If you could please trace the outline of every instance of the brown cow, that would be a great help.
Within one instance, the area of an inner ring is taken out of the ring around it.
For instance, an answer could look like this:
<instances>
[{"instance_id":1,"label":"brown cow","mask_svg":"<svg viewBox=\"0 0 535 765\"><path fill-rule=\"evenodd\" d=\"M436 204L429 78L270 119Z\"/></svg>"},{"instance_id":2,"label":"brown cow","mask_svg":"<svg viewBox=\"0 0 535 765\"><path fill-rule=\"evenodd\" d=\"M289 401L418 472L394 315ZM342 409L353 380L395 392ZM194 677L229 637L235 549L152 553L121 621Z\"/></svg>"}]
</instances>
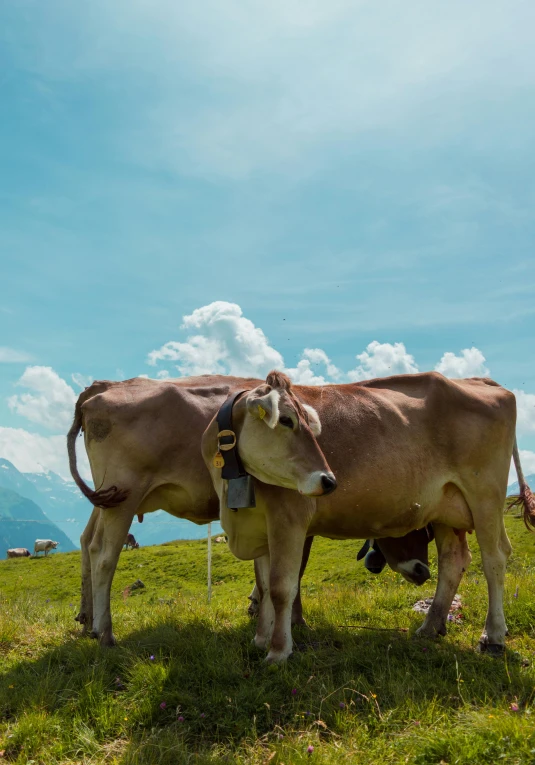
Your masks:
<instances>
[{"instance_id":1,"label":"brown cow","mask_svg":"<svg viewBox=\"0 0 535 765\"><path fill-rule=\"evenodd\" d=\"M232 392L255 389L263 381L252 379L208 375L164 381L136 378L122 382L96 381L81 394L76 404L74 421L68 435L68 450L72 476L83 493L96 506L81 537L82 579L81 609L76 619L106 646L114 644L110 606L110 590L119 555L134 516L162 509L175 516L200 524L219 519L219 502L200 452L202 434L214 415ZM94 492L85 483L77 470L75 443L82 427L95 486L101 487ZM328 469L311 432L307 429L305 438L318 463L318 476L310 476L310 486L304 481L302 488L307 494L310 488L319 493L325 491L320 478ZM307 473L294 457L295 446L288 444L288 455L298 474ZM314 413L310 410L309 415L314 422Z\"/></svg>"},{"instance_id":2,"label":"brown cow","mask_svg":"<svg viewBox=\"0 0 535 765\"><path fill-rule=\"evenodd\" d=\"M139 549L139 544L136 540L133 534L129 533L128 532L124 545L124 546L127 551L129 547L132 549Z\"/></svg>"},{"instance_id":3,"label":"brown cow","mask_svg":"<svg viewBox=\"0 0 535 765\"><path fill-rule=\"evenodd\" d=\"M255 642L258 647L269 648L268 661L284 661L292 651L290 610L296 593L304 539L315 534L332 538L365 538L398 537L432 523L437 544L439 574L436 595L418 635L432 636L445 633L448 612L461 578L471 559L464 532L475 529L488 585L489 607L479 648L499 654L504 648L506 626L503 611L503 592L506 562L511 549L502 518L510 461L514 455L526 523L535 526L535 500L523 477L515 439L516 403L514 395L489 379L449 380L437 373L390 377L353 384L293 388L287 379L285 392L316 408L323 428L319 441L340 486L333 495L317 499L286 491L293 483L284 463L276 458L287 438L281 416L291 417L291 429L299 432L307 427L305 419L288 412L286 394L273 401L269 421L258 419L255 437L246 414L248 401L239 400L234 407L235 430L242 463L256 481L256 508L232 512L226 507L226 482L212 462L217 446L217 424L212 422L203 436L203 455L220 498L221 521L233 553L243 559L254 559L262 597Z\"/></svg>"},{"instance_id":4,"label":"brown cow","mask_svg":"<svg viewBox=\"0 0 535 765\"><path fill-rule=\"evenodd\" d=\"M7 550L7 558L31 557L30 551L25 548L12 548Z\"/></svg>"}]
</instances>

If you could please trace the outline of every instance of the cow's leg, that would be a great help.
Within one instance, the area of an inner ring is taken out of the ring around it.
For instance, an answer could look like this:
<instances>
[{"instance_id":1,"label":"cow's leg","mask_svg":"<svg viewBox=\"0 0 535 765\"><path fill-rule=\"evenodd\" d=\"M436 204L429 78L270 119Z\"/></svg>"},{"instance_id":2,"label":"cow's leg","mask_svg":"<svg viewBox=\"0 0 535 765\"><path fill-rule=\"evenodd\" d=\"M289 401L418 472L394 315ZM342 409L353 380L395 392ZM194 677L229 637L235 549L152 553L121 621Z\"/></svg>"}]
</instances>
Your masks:
<instances>
[{"instance_id":1,"label":"cow's leg","mask_svg":"<svg viewBox=\"0 0 535 765\"><path fill-rule=\"evenodd\" d=\"M258 594L259 594L259 607L256 633L254 639L254 644L259 648L266 649L270 642L273 630L275 618L275 614L273 604L270 595L270 556L268 554L258 558L254 562Z\"/></svg>"},{"instance_id":2,"label":"cow's leg","mask_svg":"<svg viewBox=\"0 0 535 765\"><path fill-rule=\"evenodd\" d=\"M292 625L306 625L306 622L303 616L301 596L301 581L307 566L314 537L307 537L304 544L301 564L299 572L299 577L298 590L292 608L292 615L291 619Z\"/></svg>"},{"instance_id":3,"label":"cow's leg","mask_svg":"<svg viewBox=\"0 0 535 765\"><path fill-rule=\"evenodd\" d=\"M91 575L91 561L89 551L89 546L93 537L100 513L100 508L94 507L89 520L80 538L81 554L81 602L79 614L74 619L84 626L81 634L85 635L91 630L93 621L93 605Z\"/></svg>"},{"instance_id":4,"label":"cow's leg","mask_svg":"<svg viewBox=\"0 0 535 765\"><path fill-rule=\"evenodd\" d=\"M417 630L417 636L434 637L446 634L447 617L463 573L469 566L471 559L471 554L468 548L465 533L456 534L453 529L442 524L433 524L438 553L438 580L436 592L431 606L422 626Z\"/></svg>"},{"instance_id":5,"label":"cow's leg","mask_svg":"<svg viewBox=\"0 0 535 765\"><path fill-rule=\"evenodd\" d=\"M267 658L267 662L280 662L286 660L292 652L292 607L298 591L299 583L299 573L301 565L306 532L305 528L283 526L279 523L274 523L269 532L270 562L270 572L269 589L274 611L274 625L269 652Z\"/></svg>"},{"instance_id":6,"label":"cow's leg","mask_svg":"<svg viewBox=\"0 0 535 765\"><path fill-rule=\"evenodd\" d=\"M125 537L132 522L138 503L137 499L129 499L116 508L102 509L100 515L95 533L89 547L89 551L91 559L91 570L93 597L93 624L91 636L100 639L101 645L115 645L115 639L113 635L110 605L111 585L121 550L123 546Z\"/></svg>"},{"instance_id":7,"label":"cow's leg","mask_svg":"<svg viewBox=\"0 0 535 765\"><path fill-rule=\"evenodd\" d=\"M305 541L301 566L299 573L299 585L298 592L292 607L292 625L302 625L306 626L306 622L303 616L300 585L302 577L306 568L309 558L312 544L314 537L308 537ZM252 617L258 616L260 608L261 594L255 565L255 575L257 580L248 598L250 604L248 607L248 615Z\"/></svg>"},{"instance_id":8,"label":"cow's leg","mask_svg":"<svg viewBox=\"0 0 535 765\"><path fill-rule=\"evenodd\" d=\"M481 651L485 650L498 655L503 653L507 629L503 607L503 601L506 565L512 549L505 529L501 508L498 512L485 514L485 523L476 523L476 534L480 548L483 568L487 582L489 603L485 626L479 645Z\"/></svg>"}]
</instances>

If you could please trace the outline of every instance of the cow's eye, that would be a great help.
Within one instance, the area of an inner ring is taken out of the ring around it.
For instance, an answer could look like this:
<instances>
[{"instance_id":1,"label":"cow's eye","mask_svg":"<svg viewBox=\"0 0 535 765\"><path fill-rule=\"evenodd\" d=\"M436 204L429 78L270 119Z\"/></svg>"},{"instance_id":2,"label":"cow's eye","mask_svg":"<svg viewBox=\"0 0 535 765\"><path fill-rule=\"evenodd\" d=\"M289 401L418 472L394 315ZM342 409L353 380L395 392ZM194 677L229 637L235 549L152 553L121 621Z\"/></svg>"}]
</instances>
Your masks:
<instances>
[{"instance_id":1,"label":"cow's eye","mask_svg":"<svg viewBox=\"0 0 535 765\"><path fill-rule=\"evenodd\" d=\"M293 422L291 418L287 416L283 416L279 417L279 423L285 427L293 428Z\"/></svg>"}]
</instances>

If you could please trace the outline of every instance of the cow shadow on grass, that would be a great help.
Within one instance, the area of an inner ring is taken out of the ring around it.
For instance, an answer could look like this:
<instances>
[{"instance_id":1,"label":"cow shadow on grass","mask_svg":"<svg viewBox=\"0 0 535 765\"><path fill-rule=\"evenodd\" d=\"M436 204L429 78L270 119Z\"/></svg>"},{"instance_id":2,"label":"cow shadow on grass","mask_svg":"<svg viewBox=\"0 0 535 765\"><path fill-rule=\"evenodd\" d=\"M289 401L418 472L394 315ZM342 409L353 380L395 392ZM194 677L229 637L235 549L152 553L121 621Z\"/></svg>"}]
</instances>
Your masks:
<instances>
[{"instance_id":1,"label":"cow shadow on grass","mask_svg":"<svg viewBox=\"0 0 535 765\"><path fill-rule=\"evenodd\" d=\"M123 635L117 648L103 649L89 638L81 638L75 628L64 643L35 658L23 652L19 661L0 676L0 718L12 724L12 737L4 742L6 760L21 756L38 758L46 751L47 719L53 726L65 752L69 748L90 758L104 746L116 746L117 760L125 765L187 761L195 753L203 755L198 762L223 762L221 747L234 752L245 742L264 737L266 743L292 731L312 729L328 736L346 730L348 716L362 718L373 730L391 710L407 722L430 703L449 708L488 703L503 704L504 698L528 699L532 691L532 674L514 651L505 659L495 660L466 647L461 628L453 628L448 638L433 642L414 639L411 634L393 630L344 629L316 617L313 630L295 629L296 651L285 666L271 667L264 663L264 653L253 647L254 622L245 618L231 623L215 612L215 620L194 617L182 624L171 608L147 626ZM38 714L43 736L31 739L20 718ZM421 622L415 618L413 628Z\"/></svg>"}]
</instances>

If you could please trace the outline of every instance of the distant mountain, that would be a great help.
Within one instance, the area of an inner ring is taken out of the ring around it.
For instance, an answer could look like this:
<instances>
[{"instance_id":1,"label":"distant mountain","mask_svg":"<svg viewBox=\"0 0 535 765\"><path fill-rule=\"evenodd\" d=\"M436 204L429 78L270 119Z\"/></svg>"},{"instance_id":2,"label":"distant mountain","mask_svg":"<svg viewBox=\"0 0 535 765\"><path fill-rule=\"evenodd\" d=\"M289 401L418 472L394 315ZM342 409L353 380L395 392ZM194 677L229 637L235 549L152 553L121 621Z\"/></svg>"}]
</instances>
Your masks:
<instances>
[{"instance_id":1,"label":"distant mountain","mask_svg":"<svg viewBox=\"0 0 535 765\"><path fill-rule=\"evenodd\" d=\"M79 538L89 518L92 509L90 503L82 495L74 482L65 481L62 477L50 471L46 473L22 473L8 460L0 458L0 487L12 490L36 503L41 508L51 521L55 524L69 537L75 548L79 548Z\"/></svg>"},{"instance_id":2,"label":"distant mountain","mask_svg":"<svg viewBox=\"0 0 535 765\"><path fill-rule=\"evenodd\" d=\"M155 512L146 514L141 525L135 517L130 530L135 537L137 542L143 546L159 544L179 539L198 539L205 538L207 534L207 525L200 526L184 519L175 518L163 510L159 510ZM224 533L219 522L212 522L212 535Z\"/></svg>"},{"instance_id":3,"label":"distant mountain","mask_svg":"<svg viewBox=\"0 0 535 765\"><path fill-rule=\"evenodd\" d=\"M37 538L51 539L59 543L57 550L64 552L76 549L71 541L55 524L50 521L40 507L31 500L9 489L0 488L0 556L4 557L7 550L12 547L26 547L33 553L34 542Z\"/></svg>"},{"instance_id":4,"label":"distant mountain","mask_svg":"<svg viewBox=\"0 0 535 765\"><path fill-rule=\"evenodd\" d=\"M0 458L0 487L13 490L39 505L50 520L55 524L68 536L75 547L79 549L79 538L89 518L92 508L87 499L83 496L74 482L66 480L52 471L44 473L22 473L8 460ZM186 520L178 519L160 510L144 516L144 523L139 525L136 519L132 525L132 532L140 544L144 546L162 543L178 539L197 539L205 537L207 533L207 527L197 525ZM212 523L213 534L223 533L218 523Z\"/></svg>"},{"instance_id":5,"label":"distant mountain","mask_svg":"<svg viewBox=\"0 0 535 765\"><path fill-rule=\"evenodd\" d=\"M518 481L517 481L507 487L507 496L516 495L520 492ZM535 473L525 476L526 481L533 491L535 492Z\"/></svg>"}]
</instances>

